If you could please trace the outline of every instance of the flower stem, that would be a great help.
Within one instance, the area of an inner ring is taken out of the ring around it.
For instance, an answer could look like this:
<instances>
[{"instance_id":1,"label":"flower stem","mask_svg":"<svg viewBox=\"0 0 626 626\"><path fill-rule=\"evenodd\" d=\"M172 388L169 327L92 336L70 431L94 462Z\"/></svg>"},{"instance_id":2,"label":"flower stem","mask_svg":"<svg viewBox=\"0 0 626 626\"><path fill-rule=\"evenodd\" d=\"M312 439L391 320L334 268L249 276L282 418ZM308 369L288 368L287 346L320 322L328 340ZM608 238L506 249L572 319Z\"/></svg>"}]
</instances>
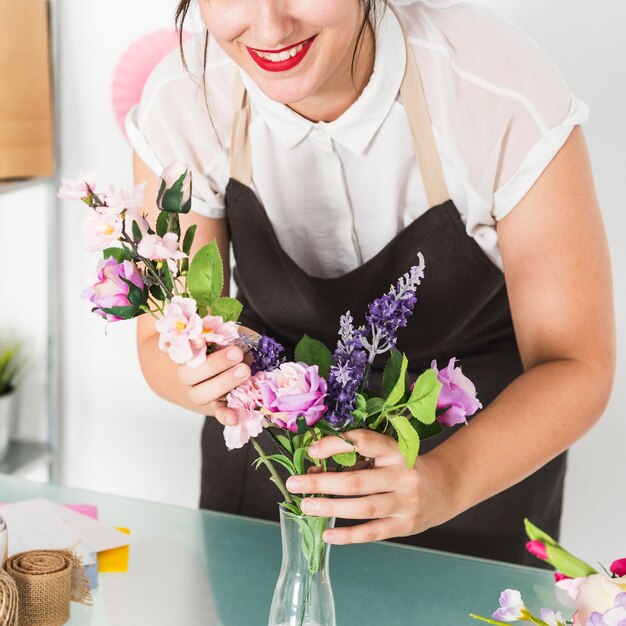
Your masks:
<instances>
[{"instance_id":1,"label":"flower stem","mask_svg":"<svg viewBox=\"0 0 626 626\"><path fill-rule=\"evenodd\" d=\"M263 461L273 478L275 483L285 498L286 502L292 503L292 499L285 485L272 462L267 459ZM251 438L251 442L260 457L264 457L267 456L258 442L255 438Z\"/></svg>"}]
</instances>

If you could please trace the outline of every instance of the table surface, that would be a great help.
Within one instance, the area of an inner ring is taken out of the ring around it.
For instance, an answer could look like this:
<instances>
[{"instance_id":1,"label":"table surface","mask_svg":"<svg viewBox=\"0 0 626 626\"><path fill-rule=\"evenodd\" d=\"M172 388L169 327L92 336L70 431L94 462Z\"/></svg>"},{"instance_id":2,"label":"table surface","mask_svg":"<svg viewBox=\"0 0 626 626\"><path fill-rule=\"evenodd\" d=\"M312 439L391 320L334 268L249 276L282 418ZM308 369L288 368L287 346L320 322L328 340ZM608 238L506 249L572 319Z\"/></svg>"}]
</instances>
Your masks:
<instances>
[{"instance_id":1,"label":"table surface","mask_svg":"<svg viewBox=\"0 0 626 626\"><path fill-rule=\"evenodd\" d=\"M100 574L93 607L73 604L70 626L266 626L271 600L281 561L280 529L277 523L102 494L90 491L30 482L14 477L0 475L0 501L12 501L40 497L67 504L90 503L98 506L100 520L111 525L129 527L135 540L130 549L129 572L122 574ZM336 608L338 626L461 626L482 623L469 618L469 612L489 616L497 607L500 592L507 587L520 590L529 608L538 612L540 607L562 608L556 600L552 575L549 571L454 555L386 542L350 546L331 546L330 573Z\"/></svg>"}]
</instances>

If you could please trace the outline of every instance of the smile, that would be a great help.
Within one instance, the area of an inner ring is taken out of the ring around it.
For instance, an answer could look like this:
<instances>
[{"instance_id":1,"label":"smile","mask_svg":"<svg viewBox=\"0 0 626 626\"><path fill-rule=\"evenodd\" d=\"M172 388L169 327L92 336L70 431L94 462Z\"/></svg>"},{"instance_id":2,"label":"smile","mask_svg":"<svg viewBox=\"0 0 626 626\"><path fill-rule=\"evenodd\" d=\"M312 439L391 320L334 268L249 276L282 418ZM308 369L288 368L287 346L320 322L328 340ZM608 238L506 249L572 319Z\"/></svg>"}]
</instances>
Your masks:
<instances>
[{"instance_id":1,"label":"smile","mask_svg":"<svg viewBox=\"0 0 626 626\"><path fill-rule=\"evenodd\" d=\"M316 36L314 36L304 41L289 47L274 51L257 49L245 46L253 60L263 69L275 72L288 70L298 65L306 55Z\"/></svg>"}]
</instances>

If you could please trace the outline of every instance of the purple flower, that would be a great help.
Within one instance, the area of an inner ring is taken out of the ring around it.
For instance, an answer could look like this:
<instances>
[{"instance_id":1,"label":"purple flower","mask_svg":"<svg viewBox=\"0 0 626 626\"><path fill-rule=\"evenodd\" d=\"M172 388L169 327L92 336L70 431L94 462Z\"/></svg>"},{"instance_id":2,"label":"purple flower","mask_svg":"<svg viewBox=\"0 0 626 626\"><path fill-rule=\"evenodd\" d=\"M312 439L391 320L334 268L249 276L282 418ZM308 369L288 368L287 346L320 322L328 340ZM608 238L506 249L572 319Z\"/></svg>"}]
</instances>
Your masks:
<instances>
[{"instance_id":1,"label":"purple flower","mask_svg":"<svg viewBox=\"0 0 626 626\"><path fill-rule=\"evenodd\" d=\"M519 591L510 589L507 589L501 593L499 600L500 608L493 613L493 618L499 620L506 622L513 622L522 619L527 611Z\"/></svg>"},{"instance_id":2,"label":"purple flower","mask_svg":"<svg viewBox=\"0 0 626 626\"><path fill-rule=\"evenodd\" d=\"M623 592L616 595L613 607L609 609L603 614L596 612L591 613L590 617L586 620L586 626L626 626L626 592Z\"/></svg>"},{"instance_id":3,"label":"purple flower","mask_svg":"<svg viewBox=\"0 0 626 626\"><path fill-rule=\"evenodd\" d=\"M566 622L563 617L561 612L559 611L556 612L546 608L542 608L540 613L541 615L541 620L545 622L547 626L566 626Z\"/></svg>"},{"instance_id":4,"label":"purple flower","mask_svg":"<svg viewBox=\"0 0 626 626\"><path fill-rule=\"evenodd\" d=\"M258 384L262 399L262 411L272 422L282 428L286 428L293 432L297 432L297 421L299 417L304 417L308 426L312 426L319 421L327 410L324 401L327 394L327 385L325 379L320 376L317 365L309 366L303 363L290 363L282 363L277 369L267 372L265 376Z\"/></svg>"},{"instance_id":5,"label":"purple flower","mask_svg":"<svg viewBox=\"0 0 626 626\"><path fill-rule=\"evenodd\" d=\"M431 366L438 374L438 379L443 385L438 398L437 409L444 409L443 413L436 418L440 424L450 427L457 424L467 424L466 417L474 414L482 405L476 396L476 390L474 384L462 372L460 367L454 367L457 358L452 357L446 369L439 371L435 360L432 361Z\"/></svg>"},{"instance_id":6,"label":"purple flower","mask_svg":"<svg viewBox=\"0 0 626 626\"><path fill-rule=\"evenodd\" d=\"M325 419L336 428L341 428L353 421L352 413L356 403L356 396L362 384L368 362L368 354L363 348L362 337L365 332L363 328L354 330L349 310L340 320L339 340L333 358L334 364L330 369L328 385L328 404L330 409Z\"/></svg>"},{"instance_id":7,"label":"purple flower","mask_svg":"<svg viewBox=\"0 0 626 626\"><path fill-rule=\"evenodd\" d=\"M277 368L285 361L285 357L281 356L284 351L283 347L273 339L267 336L261 336L257 345L252 347L251 351L254 359L251 367L251 371L253 375L261 371L271 372Z\"/></svg>"}]
</instances>

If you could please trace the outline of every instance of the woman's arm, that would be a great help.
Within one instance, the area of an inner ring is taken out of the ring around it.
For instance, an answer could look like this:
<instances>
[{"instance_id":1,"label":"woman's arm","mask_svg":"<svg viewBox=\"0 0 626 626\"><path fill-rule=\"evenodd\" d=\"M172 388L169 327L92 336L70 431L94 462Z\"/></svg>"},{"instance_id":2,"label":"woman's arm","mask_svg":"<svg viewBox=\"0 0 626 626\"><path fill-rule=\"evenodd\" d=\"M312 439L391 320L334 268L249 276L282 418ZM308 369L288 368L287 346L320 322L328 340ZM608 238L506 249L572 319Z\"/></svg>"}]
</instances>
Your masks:
<instances>
[{"instance_id":1,"label":"woman's arm","mask_svg":"<svg viewBox=\"0 0 626 626\"><path fill-rule=\"evenodd\" d=\"M314 514L361 518L386 517L363 525L333 530L335 544L369 541L417 533L449 520L480 502L516 484L568 448L595 424L605 409L613 383L615 363L615 337L611 271L607 242L594 188L590 164L582 131L576 126L568 140L518 207L498 223L498 233L514 326L525 372L510 384L481 414L428 454L418 458L415 468L408 470L394 443L383 441L379 434L356 430L349 434L362 454L376 457L376 469L331 476L306 476L299 480L297 492L367 496L344 501L321 499ZM319 458L350 449L331 436L319 442Z\"/></svg>"}]
</instances>

